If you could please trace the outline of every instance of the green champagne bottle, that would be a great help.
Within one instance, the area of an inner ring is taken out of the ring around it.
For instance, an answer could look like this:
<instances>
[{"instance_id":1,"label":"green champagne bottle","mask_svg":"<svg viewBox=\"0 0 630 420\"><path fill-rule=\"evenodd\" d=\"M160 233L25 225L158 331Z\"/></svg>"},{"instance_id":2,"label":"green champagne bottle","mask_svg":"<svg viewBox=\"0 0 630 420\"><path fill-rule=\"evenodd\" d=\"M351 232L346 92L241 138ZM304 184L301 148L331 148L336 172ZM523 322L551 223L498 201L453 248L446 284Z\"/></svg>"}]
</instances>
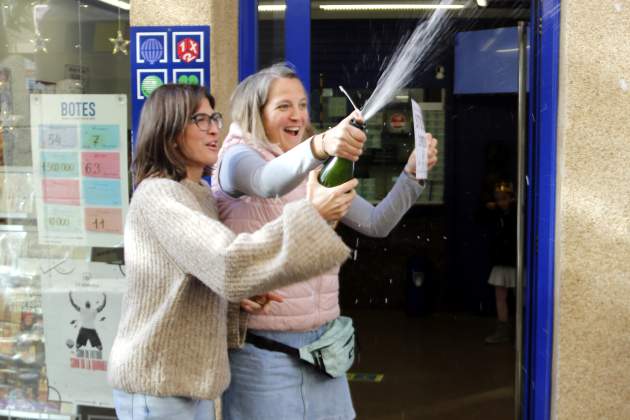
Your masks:
<instances>
[{"instance_id":1,"label":"green champagne bottle","mask_svg":"<svg viewBox=\"0 0 630 420\"><path fill-rule=\"evenodd\" d=\"M348 181L354 177L354 162L340 157L332 156L325 162L318 179L320 184L329 188L334 187ZM365 132L365 125L357 123L353 118L349 123Z\"/></svg>"}]
</instances>

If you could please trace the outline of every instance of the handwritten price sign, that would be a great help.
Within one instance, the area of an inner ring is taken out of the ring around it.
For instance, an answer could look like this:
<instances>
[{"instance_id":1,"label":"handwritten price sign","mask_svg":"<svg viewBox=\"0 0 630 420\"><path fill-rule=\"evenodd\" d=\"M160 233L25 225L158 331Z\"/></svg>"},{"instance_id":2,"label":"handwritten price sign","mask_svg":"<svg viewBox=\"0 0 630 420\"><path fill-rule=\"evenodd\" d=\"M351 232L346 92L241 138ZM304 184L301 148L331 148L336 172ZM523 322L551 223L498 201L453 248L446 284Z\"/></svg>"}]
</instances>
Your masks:
<instances>
[{"instance_id":1,"label":"handwritten price sign","mask_svg":"<svg viewBox=\"0 0 630 420\"><path fill-rule=\"evenodd\" d=\"M83 152L81 157L82 163L82 175L86 177L100 178L119 179L120 177L120 157L118 153Z\"/></svg>"},{"instance_id":2,"label":"handwritten price sign","mask_svg":"<svg viewBox=\"0 0 630 420\"><path fill-rule=\"evenodd\" d=\"M88 231L102 233L110 233L123 234L122 212L121 209L101 208L85 208L85 229Z\"/></svg>"},{"instance_id":3,"label":"handwritten price sign","mask_svg":"<svg viewBox=\"0 0 630 420\"><path fill-rule=\"evenodd\" d=\"M39 137L41 149L71 149L77 147L77 127L72 125L45 125L40 127Z\"/></svg>"},{"instance_id":4,"label":"handwritten price sign","mask_svg":"<svg viewBox=\"0 0 630 420\"><path fill-rule=\"evenodd\" d=\"M115 125L83 125L81 128L81 143L82 149L89 150L115 150L120 146L119 127Z\"/></svg>"},{"instance_id":5,"label":"handwritten price sign","mask_svg":"<svg viewBox=\"0 0 630 420\"><path fill-rule=\"evenodd\" d=\"M42 176L50 178L71 178L78 177L79 173L78 168L78 161L76 153L68 152L41 152L41 162Z\"/></svg>"},{"instance_id":6,"label":"handwritten price sign","mask_svg":"<svg viewBox=\"0 0 630 420\"><path fill-rule=\"evenodd\" d=\"M51 231L69 233L76 233L81 232L80 219L81 221L80 208L78 207L47 206L44 219L47 229Z\"/></svg>"}]
</instances>

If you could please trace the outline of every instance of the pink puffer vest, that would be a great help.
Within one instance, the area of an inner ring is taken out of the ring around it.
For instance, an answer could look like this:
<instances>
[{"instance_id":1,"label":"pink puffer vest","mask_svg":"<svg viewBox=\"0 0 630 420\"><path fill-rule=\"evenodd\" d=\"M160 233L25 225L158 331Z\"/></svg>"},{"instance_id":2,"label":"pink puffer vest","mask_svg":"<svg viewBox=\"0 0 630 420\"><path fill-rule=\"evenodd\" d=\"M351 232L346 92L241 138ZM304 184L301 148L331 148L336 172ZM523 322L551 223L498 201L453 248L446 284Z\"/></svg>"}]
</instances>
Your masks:
<instances>
[{"instance_id":1,"label":"pink puffer vest","mask_svg":"<svg viewBox=\"0 0 630 420\"><path fill-rule=\"evenodd\" d=\"M282 303L272 303L267 314L250 316L248 325L250 329L285 331L306 331L315 329L339 316L338 291L338 267L327 274L277 290L284 299ZM281 215L284 205L290 202L304 198L306 194L306 179L297 187L286 195L275 198L265 198L245 196L234 198L225 193L218 184L218 173L223 155L228 148L236 144L246 144L260 154L265 160L270 161L282 153L281 149L273 145L267 149L249 143L244 139L241 128L233 123L219 153L219 157L216 166L218 170L212 178L212 187L219 213L220 220L237 233L252 232Z\"/></svg>"}]
</instances>

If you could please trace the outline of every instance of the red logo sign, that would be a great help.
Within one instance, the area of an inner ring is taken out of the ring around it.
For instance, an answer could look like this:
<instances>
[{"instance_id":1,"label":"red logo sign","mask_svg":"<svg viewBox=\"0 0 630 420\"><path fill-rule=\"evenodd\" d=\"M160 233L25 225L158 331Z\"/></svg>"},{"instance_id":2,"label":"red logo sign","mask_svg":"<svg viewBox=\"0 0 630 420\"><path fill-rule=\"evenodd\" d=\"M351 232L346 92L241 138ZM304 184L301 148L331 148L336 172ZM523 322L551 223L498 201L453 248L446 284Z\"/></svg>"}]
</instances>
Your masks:
<instances>
[{"instance_id":1,"label":"red logo sign","mask_svg":"<svg viewBox=\"0 0 630 420\"><path fill-rule=\"evenodd\" d=\"M406 122L406 118L404 114L399 113L395 113L391 115L390 120L390 124L392 128L401 128L405 126Z\"/></svg>"},{"instance_id":2,"label":"red logo sign","mask_svg":"<svg viewBox=\"0 0 630 420\"><path fill-rule=\"evenodd\" d=\"M187 63L189 63L195 60L199 57L199 43L191 38L184 38L177 43L177 55L179 59Z\"/></svg>"}]
</instances>

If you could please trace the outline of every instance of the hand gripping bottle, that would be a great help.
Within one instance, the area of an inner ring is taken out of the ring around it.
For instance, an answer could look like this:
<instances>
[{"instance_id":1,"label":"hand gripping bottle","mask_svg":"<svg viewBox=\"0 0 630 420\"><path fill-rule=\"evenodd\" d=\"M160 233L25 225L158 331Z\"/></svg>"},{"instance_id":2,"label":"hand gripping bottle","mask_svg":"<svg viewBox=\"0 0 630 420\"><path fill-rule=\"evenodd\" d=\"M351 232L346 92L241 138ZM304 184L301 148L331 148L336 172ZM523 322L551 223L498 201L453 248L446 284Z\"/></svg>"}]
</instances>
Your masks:
<instances>
[{"instance_id":1,"label":"hand gripping bottle","mask_svg":"<svg viewBox=\"0 0 630 420\"><path fill-rule=\"evenodd\" d=\"M318 179L320 184L329 188L339 185L353 178L354 174L354 163L353 161L335 156L331 156L324 164ZM365 124L361 124L356 121L357 120L351 119L350 124L364 131L366 128Z\"/></svg>"}]
</instances>

